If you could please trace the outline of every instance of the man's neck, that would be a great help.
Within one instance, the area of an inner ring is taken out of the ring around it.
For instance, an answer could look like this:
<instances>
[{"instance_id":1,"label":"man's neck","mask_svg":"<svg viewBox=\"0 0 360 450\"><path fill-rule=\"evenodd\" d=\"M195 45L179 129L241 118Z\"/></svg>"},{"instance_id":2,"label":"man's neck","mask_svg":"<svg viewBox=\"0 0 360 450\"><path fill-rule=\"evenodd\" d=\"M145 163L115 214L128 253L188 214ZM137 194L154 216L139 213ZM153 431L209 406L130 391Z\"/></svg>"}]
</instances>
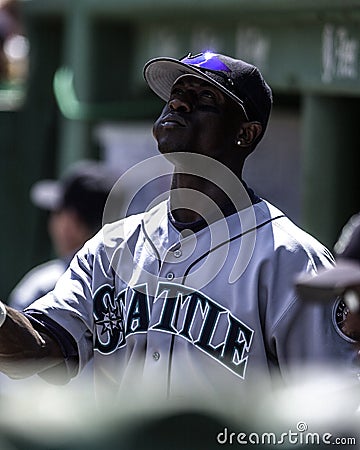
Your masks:
<instances>
[{"instance_id":1,"label":"man's neck","mask_svg":"<svg viewBox=\"0 0 360 450\"><path fill-rule=\"evenodd\" d=\"M213 222L220 219L225 216L235 213L237 209L234 205L231 200L221 188L208 180L193 175L181 173L174 173L172 181L170 196L170 205L172 216L176 221L184 223L194 223L204 218L208 222ZM246 198L246 205L249 206L249 202Z\"/></svg>"}]
</instances>

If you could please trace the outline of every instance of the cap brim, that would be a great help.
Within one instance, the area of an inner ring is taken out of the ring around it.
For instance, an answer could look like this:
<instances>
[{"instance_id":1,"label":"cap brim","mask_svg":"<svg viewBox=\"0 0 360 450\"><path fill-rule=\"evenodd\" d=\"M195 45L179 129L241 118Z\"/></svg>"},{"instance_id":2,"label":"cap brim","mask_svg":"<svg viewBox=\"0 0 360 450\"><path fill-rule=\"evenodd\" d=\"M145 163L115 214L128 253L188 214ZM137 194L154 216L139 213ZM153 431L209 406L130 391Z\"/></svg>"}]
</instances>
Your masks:
<instances>
[{"instance_id":1,"label":"cap brim","mask_svg":"<svg viewBox=\"0 0 360 450\"><path fill-rule=\"evenodd\" d=\"M62 196L62 188L59 182L52 180L42 180L35 183L32 187L30 191L30 198L34 205L40 208L51 211L58 209L60 207Z\"/></svg>"},{"instance_id":2,"label":"cap brim","mask_svg":"<svg viewBox=\"0 0 360 450\"><path fill-rule=\"evenodd\" d=\"M329 301L332 297L341 296L348 290L353 289L359 289L360 285L360 264L347 260L340 261L332 268L320 271L314 276L303 274L299 275L295 281L295 287L300 298L304 300L315 301Z\"/></svg>"},{"instance_id":3,"label":"cap brim","mask_svg":"<svg viewBox=\"0 0 360 450\"><path fill-rule=\"evenodd\" d=\"M245 109L242 100L240 99L222 85L202 71L201 70L183 63L180 61L172 58L164 57L152 59L145 64L144 69L144 77L150 88L163 100L167 102L170 97L173 84L180 76L187 74L198 76L213 85L237 103L242 109L246 117L248 117Z\"/></svg>"}]
</instances>

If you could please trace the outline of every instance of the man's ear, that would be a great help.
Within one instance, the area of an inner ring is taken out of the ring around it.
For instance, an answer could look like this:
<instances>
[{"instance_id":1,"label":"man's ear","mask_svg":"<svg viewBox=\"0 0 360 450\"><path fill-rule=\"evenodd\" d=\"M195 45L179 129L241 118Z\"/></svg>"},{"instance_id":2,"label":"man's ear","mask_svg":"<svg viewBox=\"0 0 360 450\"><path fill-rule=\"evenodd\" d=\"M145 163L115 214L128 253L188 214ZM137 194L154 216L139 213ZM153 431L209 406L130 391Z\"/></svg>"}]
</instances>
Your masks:
<instances>
[{"instance_id":1,"label":"man's ear","mask_svg":"<svg viewBox=\"0 0 360 450\"><path fill-rule=\"evenodd\" d=\"M238 142L242 143L238 145L245 147L253 145L262 132L262 126L259 122L255 121L251 121L253 122L244 122L241 126L241 128L237 136Z\"/></svg>"}]
</instances>

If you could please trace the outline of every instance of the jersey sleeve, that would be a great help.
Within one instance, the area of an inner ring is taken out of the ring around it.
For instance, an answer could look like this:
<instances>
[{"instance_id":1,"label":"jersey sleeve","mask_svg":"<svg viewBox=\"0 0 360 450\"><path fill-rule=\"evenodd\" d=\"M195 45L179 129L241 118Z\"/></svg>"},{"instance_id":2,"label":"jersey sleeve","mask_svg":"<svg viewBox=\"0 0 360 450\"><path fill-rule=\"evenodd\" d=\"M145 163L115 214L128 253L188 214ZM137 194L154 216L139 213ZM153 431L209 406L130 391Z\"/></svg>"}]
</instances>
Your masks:
<instances>
[{"instance_id":1,"label":"jersey sleeve","mask_svg":"<svg viewBox=\"0 0 360 450\"><path fill-rule=\"evenodd\" d=\"M63 328L65 335L71 336L71 341L75 343L78 359L78 371L81 371L83 368L92 357L93 348L92 341L93 319L93 308L92 301L93 295L94 277L99 276L96 272L94 262L97 258L101 258L101 249L102 245L99 234L86 244L74 257L65 273L60 277L53 290L33 303L23 311L28 315L34 316L34 321L41 317L41 322L43 327L47 328L49 323L56 324L56 330L52 326L48 333L60 335ZM70 376L76 375L77 371L72 367ZM105 265L98 264L98 267L103 268ZM62 340L61 335L58 340Z\"/></svg>"},{"instance_id":2,"label":"jersey sleeve","mask_svg":"<svg viewBox=\"0 0 360 450\"><path fill-rule=\"evenodd\" d=\"M357 353L353 342L342 334L336 322L336 313L339 300L334 298L325 303L311 302L305 302L298 298L294 286L294 276L302 272L315 274L320 268L330 268L333 264L333 260L328 250L319 244L313 245L306 247L297 244L292 250L281 248L276 251L273 263L273 272L268 292L268 305L272 305L268 312L268 323L272 324L266 331L266 339L271 359L276 365L283 379L292 378L300 375L305 368L322 368L327 367L338 370L342 368L351 377L356 375L359 369Z\"/></svg>"}]
</instances>

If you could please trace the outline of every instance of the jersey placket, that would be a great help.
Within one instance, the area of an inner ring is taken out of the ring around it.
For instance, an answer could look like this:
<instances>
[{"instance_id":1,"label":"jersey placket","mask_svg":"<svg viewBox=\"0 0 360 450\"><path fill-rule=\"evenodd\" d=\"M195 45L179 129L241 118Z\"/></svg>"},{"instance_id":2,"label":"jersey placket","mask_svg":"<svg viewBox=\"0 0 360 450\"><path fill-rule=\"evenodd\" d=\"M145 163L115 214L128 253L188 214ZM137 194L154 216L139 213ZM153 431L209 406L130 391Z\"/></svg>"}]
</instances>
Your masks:
<instances>
[{"instance_id":1,"label":"jersey placket","mask_svg":"<svg viewBox=\"0 0 360 450\"><path fill-rule=\"evenodd\" d=\"M151 314L147 339L146 357L144 367L144 376L157 380L158 384L151 389L157 389L157 394L166 396L169 377L172 351L174 343L174 336L178 335L177 324L179 313L179 300L176 293L176 286L182 283L184 274L188 265L188 256L194 254L194 244L196 241L193 236L188 236L183 239L182 234L170 226L160 239L159 233L152 236L152 243L156 244L157 254L162 257L159 261L159 268L157 282L157 289L151 299ZM168 245L168 250L160 252Z\"/></svg>"},{"instance_id":2,"label":"jersey placket","mask_svg":"<svg viewBox=\"0 0 360 450\"><path fill-rule=\"evenodd\" d=\"M195 233L183 238L181 234L176 230L171 229L167 240L173 243L165 253L160 263L157 291L153 299L149 330L148 335L146 357L144 372L145 378L148 374L153 379L158 380L158 386L154 387L159 390L158 395L167 395L170 383L171 369L171 365L174 352L174 346L182 324L184 320L184 311L182 308L183 299L180 294L185 272L190 262L197 258L196 243L197 241ZM180 287L179 291L176 287Z\"/></svg>"}]
</instances>

